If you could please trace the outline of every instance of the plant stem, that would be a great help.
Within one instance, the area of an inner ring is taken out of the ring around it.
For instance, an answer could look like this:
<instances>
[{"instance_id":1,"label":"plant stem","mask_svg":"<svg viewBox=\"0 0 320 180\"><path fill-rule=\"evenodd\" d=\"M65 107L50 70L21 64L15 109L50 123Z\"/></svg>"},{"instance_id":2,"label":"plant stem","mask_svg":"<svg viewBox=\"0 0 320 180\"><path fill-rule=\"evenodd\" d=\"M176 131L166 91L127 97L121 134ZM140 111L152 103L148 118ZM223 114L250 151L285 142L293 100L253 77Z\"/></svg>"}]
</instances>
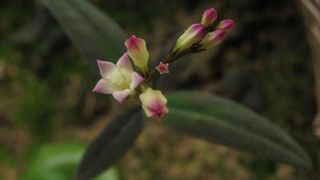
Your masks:
<instances>
[{"instance_id":1,"label":"plant stem","mask_svg":"<svg viewBox=\"0 0 320 180\"><path fill-rule=\"evenodd\" d=\"M174 62L174 61L187 54L194 52L193 49L194 48L191 48L187 49L176 54L170 52L169 57L168 57L161 61L163 63L165 63L163 64L169 63L169 65ZM147 79L147 83L149 84L154 80L161 74L154 68L149 75L149 77Z\"/></svg>"}]
</instances>

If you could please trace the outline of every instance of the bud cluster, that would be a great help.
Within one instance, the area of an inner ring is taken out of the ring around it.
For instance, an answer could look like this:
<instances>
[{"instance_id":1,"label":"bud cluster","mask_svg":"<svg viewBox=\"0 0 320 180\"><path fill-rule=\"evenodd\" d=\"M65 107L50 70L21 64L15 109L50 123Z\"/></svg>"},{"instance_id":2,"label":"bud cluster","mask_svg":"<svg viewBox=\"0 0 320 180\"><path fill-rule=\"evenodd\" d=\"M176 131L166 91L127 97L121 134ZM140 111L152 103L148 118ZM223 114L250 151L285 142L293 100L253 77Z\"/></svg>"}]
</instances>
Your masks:
<instances>
[{"instance_id":1,"label":"bud cluster","mask_svg":"<svg viewBox=\"0 0 320 180\"><path fill-rule=\"evenodd\" d=\"M210 48L221 43L227 33L232 29L234 25L234 21L230 19L223 20L219 23L215 29L213 25L217 18L218 17L217 12L214 8L208 8L203 14L201 21L201 23L197 23L190 26L178 39L172 51L173 54L177 54L182 53L186 51L192 51L196 52L205 50Z\"/></svg>"},{"instance_id":2,"label":"bud cluster","mask_svg":"<svg viewBox=\"0 0 320 180\"><path fill-rule=\"evenodd\" d=\"M193 24L178 38L173 49L171 50L168 58L160 62L158 66L149 71L149 52L145 40L134 35L128 38L124 43L127 49L127 50L119 59L116 64L109 61L96 60L102 77L92 91L105 94L111 94L120 104L128 97L139 97L143 109L147 117L149 117L161 120L169 111L167 107L167 100L161 91L152 89L150 83L159 75L169 73L169 66L173 61L186 54L205 50L222 42L226 34L234 27L234 20L224 20L220 22L214 31L213 25L217 18L217 12L213 7L204 12L200 23Z\"/></svg>"}]
</instances>

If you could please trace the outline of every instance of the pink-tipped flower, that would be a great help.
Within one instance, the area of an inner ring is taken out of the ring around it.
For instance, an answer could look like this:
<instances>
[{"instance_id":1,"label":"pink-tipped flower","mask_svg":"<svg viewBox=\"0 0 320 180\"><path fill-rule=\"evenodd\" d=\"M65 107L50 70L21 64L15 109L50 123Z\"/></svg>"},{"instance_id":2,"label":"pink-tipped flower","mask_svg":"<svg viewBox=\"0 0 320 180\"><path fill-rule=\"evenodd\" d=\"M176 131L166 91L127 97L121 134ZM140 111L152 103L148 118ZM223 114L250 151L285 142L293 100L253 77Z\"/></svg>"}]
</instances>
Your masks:
<instances>
[{"instance_id":1,"label":"pink-tipped flower","mask_svg":"<svg viewBox=\"0 0 320 180\"><path fill-rule=\"evenodd\" d=\"M193 44L197 43L205 36L206 32L205 27L201 24L193 24L179 37L173 50L173 52L180 52L191 47Z\"/></svg>"},{"instance_id":2,"label":"pink-tipped flower","mask_svg":"<svg viewBox=\"0 0 320 180\"><path fill-rule=\"evenodd\" d=\"M201 22L201 24L205 26L206 27L210 26L217 18L217 12L214 8L210 8L206 10L205 10L202 17Z\"/></svg>"},{"instance_id":3,"label":"pink-tipped flower","mask_svg":"<svg viewBox=\"0 0 320 180\"><path fill-rule=\"evenodd\" d=\"M222 20L217 27L219 29L223 30L227 32L231 31L234 26L235 23L234 20L228 19L226 20Z\"/></svg>"},{"instance_id":4,"label":"pink-tipped flower","mask_svg":"<svg viewBox=\"0 0 320 180\"><path fill-rule=\"evenodd\" d=\"M137 73L133 71L132 66L127 53L125 53L118 61L116 65L110 62L106 61L96 60L102 77L98 82L92 91L105 94L112 94L117 101L121 103L125 100L127 96L134 92L135 88L141 84L145 79Z\"/></svg>"},{"instance_id":5,"label":"pink-tipped flower","mask_svg":"<svg viewBox=\"0 0 320 180\"><path fill-rule=\"evenodd\" d=\"M164 96L161 91L157 90L154 90L150 88L147 88L139 96L142 104L142 107L147 117L156 118L154 119L161 120L164 116L164 115L168 113L168 109L166 105L167 104L167 100Z\"/></svg>"},{"instance_id":6,"label":"pink-tipped flower","mask_svg":"<svg viewBox=\"0 0 320 180\"><path fill-rule=\"evenodd\" d=\"M143 73L146 73L148 71L148 67L149 53L147 49L145 40L141 38L139 38L134 35L133 35L125 41L125 46L127 47L127 51L135 66L139 68Z\"/></svg>"},{"instance_id":7,"label":"pink-tipped flower","mask_svg":"<svg viewBox=\"0 0 320 180\"><path fill-rule=\"evenodd\" d=\"M201 48L206 49L207 49L213 46L220 44L223 40L225 36L225 31L223 30L217 29L219 30L216 30L207 34L202 40L200 43L201 44Z\"/></svg>"},{"instance_id":8,"label":"pink-tipped flower","mask_svg":"<svg viewBox=\"0 0 320 180\"><path fill-rule=\"evenodd\" d=\"M158 66L156 67L157 71L161 74L164 74L169 73L169 63L164 63L160 62Z\"/></svg>"}]
</instances>

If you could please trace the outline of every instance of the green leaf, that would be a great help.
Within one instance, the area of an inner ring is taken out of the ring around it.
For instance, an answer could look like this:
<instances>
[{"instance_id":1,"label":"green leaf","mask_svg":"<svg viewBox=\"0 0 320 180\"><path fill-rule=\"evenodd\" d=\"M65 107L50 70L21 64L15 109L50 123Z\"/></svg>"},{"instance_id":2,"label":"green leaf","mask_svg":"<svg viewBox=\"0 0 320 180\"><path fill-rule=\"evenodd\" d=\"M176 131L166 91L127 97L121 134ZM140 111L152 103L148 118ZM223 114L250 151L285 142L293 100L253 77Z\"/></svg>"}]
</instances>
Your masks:
<instances>
[{"instance_id":1,"label":"green leaf","mask_svg":"<svg viewBox=\"0 0 320 180\"><path fill-rule=\"evenodd\" d=\"M168 104L169 112L163 122L172 128L183 133L207 140L207 141L226 145L236 149L247 151L259 157L266 159L278 161L290 164L299 168L312 169L312 164L310 158L300 146L288 135L282 130L255 113L239 104L230 100L200 92L191 91L193 92L179 92L173 93L168 96Z\"/></svg>"},{"instance_id":2,"label":"green leaf","mask_svg":"<svg viewBox=\"0 0 320 180\"><path fill-rule=\"evenodd\" d=\"M101 175L95 178L94 180L117 180L119 179L118 172L117 173L116 169L112 168L110 169L109 170L105 172Z\"/></svg>"},{"instance_id":3,"label":"green leaf","mask_svg":"<svg viewBox=\"0 0 320 180\"><path fill-rule=\"evenodd\" d=\"M126 154L129 148L131 147L143 128L143 119L141 111L136 108L126 112L122 113L109 123L99 135L93 141L88 147L84 156L77 170L76 174L75 179L80 180L85 180L90 179L94 177L110 167Z\"/></svg>"},{"instance_id":4,"label":"green leaf","mask_svg":"<svg viewBox=\"0 0 320 180\"><path fill-rule=\"evenodd\" d=\"M106 58L110 61L116 61L124 51L124 44L123 44L126 35L119 25L110 18L103 13L88 2L84 0L40 0L44 6L48 8L51 13L53 14L72 41L80 51L82 53L88 57L91 66L93 63L95 68L95 60L101 58Z\"/></svg>"},{"instance_id":5,"label":"green leaf","mask_svg":"<svg viewBox=\"0 0 320 180\"><path fill-rule=\"evenodd\" d=\"M37 152L28 165L24 175L22 176L21 180L68 180L72 179L73 175L74 175L76 166L79 162L84 151L84 146L76 143L62 143L48 144L41 147ZM106 180L119 180L116 169L111 169L100 176L95 179L98 180L103 179Z\"/></svg>"},{"instance_id":6,"label":"green leaf","mask_svg":"<svg viewBox=\"0 0 320 180\"><path fill-rule=\"evenodd\" d=\"M73 143L66 143L64 144L52 144L41 147L36 154L29 165L25 175L22 179L25 180L50 180L59 179L63 180L72 179L72 177L75 166L80 159L84 149L82 145L77 144Z\"/></svg>"}]
</instances>

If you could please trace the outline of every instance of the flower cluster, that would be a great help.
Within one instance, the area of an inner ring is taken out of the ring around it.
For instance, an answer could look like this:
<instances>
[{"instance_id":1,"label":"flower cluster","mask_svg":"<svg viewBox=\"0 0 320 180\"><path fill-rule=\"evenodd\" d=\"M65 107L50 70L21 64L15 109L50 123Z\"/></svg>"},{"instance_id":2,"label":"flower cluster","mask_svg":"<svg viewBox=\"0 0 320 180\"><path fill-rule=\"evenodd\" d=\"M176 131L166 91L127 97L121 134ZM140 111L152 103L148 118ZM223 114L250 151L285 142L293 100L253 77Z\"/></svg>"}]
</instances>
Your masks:
<instances>
[{"instance_id":1,"label":"flower cluster","mask_svg":"<svg viewBox=\"0 0 320 180\"><path fill-rule=\"evenodd\" d=\"M204 12L200 23L191 25L176 41L175 45L170 52L168 58L160 62L158 66L149 71L149 53L144 39L137 37L133 35L124 42L127 50L119 59L116 64L108 61L97 60L98 67L102 78L101 78L92 91L105 94L112 94L115 99L121 104L127 97L139 97L142 107L145 112L146 116L160 120L168 113L167 100L161 91L152 89L150 86L151 81L161 74L169 73L169 65L180 57L189 53L199 52L221 43L227 33L233 28L234 22L233 20L223 20L215 28L213 25L217 18L217 12L213 7Z\"/></svg>"},{"instance_id":2,"label":"flower cluster","mask_svg":"<svg viewBox=\"0 0 320 180\"><path fill-rule=\"evenodd\" d=\"M144 84L145 80L148 75L149 69L148 71L149 52L148 52L145 40L144 40L133 35L125 41L125 45L127 48L127 52L120 58L116 64L114 64L111 62L98 60L97 63L102 77L92 91L105 94L112 94L115 99L121 104L128 96L135 96L137 92L141 92L140 97L142 104L143 109L148 117L152 117L157 119L161 119L168 111L166 105L167 101L163 94L158 90L154 90L146 84ZM132 65L131 60L133 62L134 68ZM138 72L134 71L135 68Z\"/></svg>"}]
</instances>

